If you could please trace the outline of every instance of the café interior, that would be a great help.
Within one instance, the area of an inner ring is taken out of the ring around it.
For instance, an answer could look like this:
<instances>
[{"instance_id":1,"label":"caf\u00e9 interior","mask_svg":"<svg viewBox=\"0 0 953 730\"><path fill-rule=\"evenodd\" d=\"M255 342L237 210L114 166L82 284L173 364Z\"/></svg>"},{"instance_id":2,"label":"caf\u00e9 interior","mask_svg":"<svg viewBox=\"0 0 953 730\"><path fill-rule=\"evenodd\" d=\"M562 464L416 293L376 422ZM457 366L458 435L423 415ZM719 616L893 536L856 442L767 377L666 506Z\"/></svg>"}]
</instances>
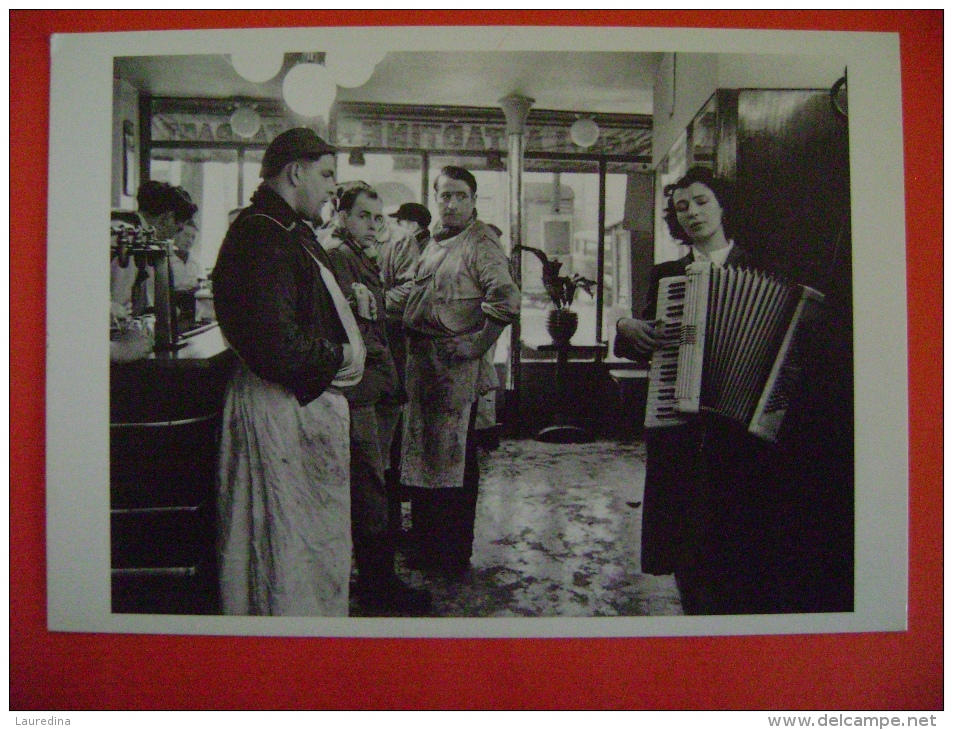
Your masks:
<instances>
[{"instance_id":1,"label":"caf\u00e9 interior","mask_svg":"<svg viewBox=\"0 0 953 730\"><path fill-rule=\"evenodd\" d=\"M110 362L112 609L124 613L218 614L215 545L216 464L224 394L235 358L217 330L211 273L233 212L247 205L258 184L263 153L274 136L293 126L310 126L337 149L337 181L365 180L379 192L386 214L411 201L428 207L437 219L433 183L443 165L462 165L477 177L479 219L497 226L522 292L521 316L498 340L494 359L501 386L481 400L481 479L472 570L464 582L398 567L404 581L432 591L435 617L591 617L683 615L681 596L674 576L644 574L639 567L650 362L616 355L616 322L640 314L647 303L652 265L684 257L689 248L673 239L663 219L663 188L693 166L706 166L734 182L744 216L742 235L797 281L820 289L843 309L844 332L850 332L849 200L847 194L846 68L835 58L659 52L379 52L288 48L285 52L116 57L113 66L111 259L147 271L157 282L153 305L140 324L152 335L148 350ZM184 187L198 208L190 257L199 272L193 289L177 292L161 272L175 251L135 230L136 191L148 179ZM838 452L820 454L817 470L837 474L840 494L824 517L849 536L836 543L823 591L806 610L840 610L850 601L852 464L849 445ZM578 289L570 305L578 325L568 339L555 335L540 258L514 247L531 247L562 263L562 273L593 282ZM850 363L848 335L840 358ZM850 373L837 381L848 391ZM837 437L851 439L846 425Z\"/></svg>"}]
</instances>

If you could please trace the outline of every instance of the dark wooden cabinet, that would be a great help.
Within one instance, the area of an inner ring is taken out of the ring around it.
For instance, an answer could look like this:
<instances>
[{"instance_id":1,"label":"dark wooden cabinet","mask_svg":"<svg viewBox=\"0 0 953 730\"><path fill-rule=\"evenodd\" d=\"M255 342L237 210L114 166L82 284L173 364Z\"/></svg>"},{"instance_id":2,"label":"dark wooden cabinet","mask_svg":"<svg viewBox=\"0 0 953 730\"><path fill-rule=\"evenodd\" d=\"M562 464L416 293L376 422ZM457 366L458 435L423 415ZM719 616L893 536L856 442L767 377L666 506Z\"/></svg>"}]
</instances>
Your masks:
<instances>
[{"instance_id":1,"label":"dark wooden cabinet","mask_svg":"<svg viewBox=\"0 0 953 730\"><path fill-rule=\"evenodd\" d=\"M717 175L733 183L737 242L755 255L764 267L837 298L840 306L850 306L851 294L850 255L850 197L848 127L832 106L831 91L824 89L720 89L714 94L686 128L685 168L698 164L711 167Z\"/></svg>"},{"instance_id":2,"label":"dark wooden cabinet","mask_svg":"<svg viewBox=\"0 0 953 730\"><path fill-rule=\"evenodd\" d=\"M112 610L121 613L209 614L218 612L215 530L216 471L224 394L234 362L233 353L225 347L217 327L183 341L185 345L176 352L127 363L112 363L110 378L110 482L112 590Z\"/></svg>"},{"instance_id":3,"label":"dark wooden cabinet","mask_svg":"<svg viewBox=\"0 0 953 730\"><path fill-rule=\"evenodd\" d=\"M759 452L757 491L764 527L764 540L747 539L752 555L740 555L739 561L758 562L764 599L759 612L853 611L854 505L854 405L852 287L848 124L830 89L720 89L713 94L687 127L684 140L675 147L658 171L658 190L696 164L708 167L733 185L734 241L752 254L759 267L825 294L825 318L810 335L802 387L787 413L778 443Z\"/></svg>"}]
</instances>

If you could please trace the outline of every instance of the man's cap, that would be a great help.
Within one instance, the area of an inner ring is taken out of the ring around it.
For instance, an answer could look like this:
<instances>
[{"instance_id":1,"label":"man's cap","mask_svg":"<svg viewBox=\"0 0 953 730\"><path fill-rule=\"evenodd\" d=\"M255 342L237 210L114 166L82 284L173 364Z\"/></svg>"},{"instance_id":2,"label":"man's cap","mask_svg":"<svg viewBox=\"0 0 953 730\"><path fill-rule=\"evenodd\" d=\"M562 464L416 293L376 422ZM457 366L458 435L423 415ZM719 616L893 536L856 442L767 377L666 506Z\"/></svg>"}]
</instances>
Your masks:
<instances>
[{"instance_id":1,"label":"man's cap","mask_svg":"<svg viewBox=\"0 0 953 730\"><path fill-rule=\"evenodd\" d=\"M335 155L335 149L316 134L311 128L297 127L286 131L275 137L266 150L263 159L261 171L261 178L268 178L279 173L287 163L299 160L315 160L327 155Z\"/></svg>"},{"instance_id":2,"label":"man's cap","mask_svg":"<svg viewBox=\"0 0 953 730\"><path fill-rule=\"evenodd\" d=\"M390 214L390 217L394 218L399 221L402 220L409 220L417 223L423 228L429 228L432 218L431 214L427 207L416 203L403 203L395 213Z\"/></svg>"}]
</instances>

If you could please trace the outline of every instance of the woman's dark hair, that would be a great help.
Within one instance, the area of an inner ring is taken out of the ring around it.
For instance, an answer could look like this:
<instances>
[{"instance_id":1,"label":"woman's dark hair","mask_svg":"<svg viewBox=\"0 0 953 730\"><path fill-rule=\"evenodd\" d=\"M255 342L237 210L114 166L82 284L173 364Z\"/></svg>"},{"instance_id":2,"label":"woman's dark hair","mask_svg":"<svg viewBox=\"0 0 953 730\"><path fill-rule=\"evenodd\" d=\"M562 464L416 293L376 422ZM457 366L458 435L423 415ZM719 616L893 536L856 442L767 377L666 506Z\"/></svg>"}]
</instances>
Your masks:
<instances>
[{"instance_id":1,"label":"woman's dark hair","mask_svg":"<svg viewBox=\"0 0 953 730\"><path fill-rule=\"evenodd\" d=\"M440 176L444 176L452 179L466 183L470 189L472 195L476 195L477 191L477 182L473 174L465 168L457 166L445 166L440 171L434 181L434 190L436 191Z\"/></svg>"},{"instance_id":2,"label":"woman's dark hair","mask_svg":"<svg viewBox=\"0 0 953 730\"><path fill-rule=\"evenodd\" d=\"M160 216L170 211L172 212L176 221L182 223L192 218L198 210L185 188L173 186L169 183L150 180L141 185L137 194L137 201L139 210L153 216Z\"/></svg>"},{"instance_id":3,"label":"woman's dark hair","mask_svg":"<svg viewBox=\"0 0 953 730\"><path fill-rule=\"evenodd\" d=\"M713 192L723 211L722 224L726 237L731 238L734 233L734 222L733 218L734 202L734 196L731 184L722 178L716 177L709 168L698 166L690 168L679 180L664 187L663 194L667 200L664 215L664 219L673 238L685 244L691 244L692 238L682 227L678 222L673 197L674 191L682 189L686 189L695 183L703 184Z\"/></svg>"},{"instance_id":4,"label":"woman's dark hair","mask_svg":"<svg viewBox=\"0 0 953 730\"><path fill-rule=\"evenodd\" d=\"M379 199L379 195L373 189L370 185L362 181L353 181L340 184L337 189L333 200L333 204L336 211L349 213L352 209L358 197L362 194L366 195L369 199Z\"/></svg>"}]
</instances>

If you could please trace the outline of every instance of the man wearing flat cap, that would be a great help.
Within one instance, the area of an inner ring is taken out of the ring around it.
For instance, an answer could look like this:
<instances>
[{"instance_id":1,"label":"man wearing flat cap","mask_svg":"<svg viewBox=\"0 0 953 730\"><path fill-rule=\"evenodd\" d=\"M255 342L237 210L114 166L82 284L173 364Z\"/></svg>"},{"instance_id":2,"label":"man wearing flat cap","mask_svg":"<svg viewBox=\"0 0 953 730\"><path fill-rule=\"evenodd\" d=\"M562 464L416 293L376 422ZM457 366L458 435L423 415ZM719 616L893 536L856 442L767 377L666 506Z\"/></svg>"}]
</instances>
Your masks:
<instances>
[{"instance_id":1,"label":"man wearing flat cap","mask_svg":"<svg viewBox=\"0 0 953 730\"><path fill-rule=\"evenodd\" d=\"M431 239L429 228L432 218L428 208L418 203L404 203L390 217L396 221L397 231L404 235L392 235L381 247L378 258L385 296L387 331L400 376L403 382L406 353L402 320L407 298L413 283L413 276L419 256Z\"/></svg>"},{"instance_id":2,"label":"man wearing flat cap","mask_svg":"<svg viewBox=\"0 0 953 730\"><path fill-rule=\"evenodd\" d=\"M407 299L413 284L414 272L420 255L431 240L429 228L432 217L426 206L413 202L402 204L397 211L389 216L397 223L388 227L389 237L381 245L378 258L385 299L386 331L401 383L405 384L406 356L406 344L403 317ZM387 478L388 489L392 507L391 518L397 526L401 519L400 506L404 490L399 483L401 437L394 438Z\"/></svg>"},{"instance_id":3,"label":"man wearing flat cap","mask_svg":"<svg viewBox=\"0 0 953 730\"><path fill-rule=\"evenodd\" d=\"M423 205L411 202L402 204L396 212L389 216L394 218L399 226L415 236L419 249L423 250L431 239L429 228L432 218L430 211Z\"/></svg>"},{"instance_id":4,"label":"man wearing flat cap","mask_svg":"<svg viewBox=\"0 0 953 730\"><path fill-rule=\"evenodd\" d=\"M335 150L308 128L295 128L276 136L265 152L261 173L263 182L227 231L212 277L216 311L223 335L240 359L226 397L219 472L219 550L223 612L232 615L347 616L351 561L348 403L338 388L358 383L363 373L365 349L354 316L331 271L330 262L311 230L335 187Z\"/></svg>"}]
</instances>

